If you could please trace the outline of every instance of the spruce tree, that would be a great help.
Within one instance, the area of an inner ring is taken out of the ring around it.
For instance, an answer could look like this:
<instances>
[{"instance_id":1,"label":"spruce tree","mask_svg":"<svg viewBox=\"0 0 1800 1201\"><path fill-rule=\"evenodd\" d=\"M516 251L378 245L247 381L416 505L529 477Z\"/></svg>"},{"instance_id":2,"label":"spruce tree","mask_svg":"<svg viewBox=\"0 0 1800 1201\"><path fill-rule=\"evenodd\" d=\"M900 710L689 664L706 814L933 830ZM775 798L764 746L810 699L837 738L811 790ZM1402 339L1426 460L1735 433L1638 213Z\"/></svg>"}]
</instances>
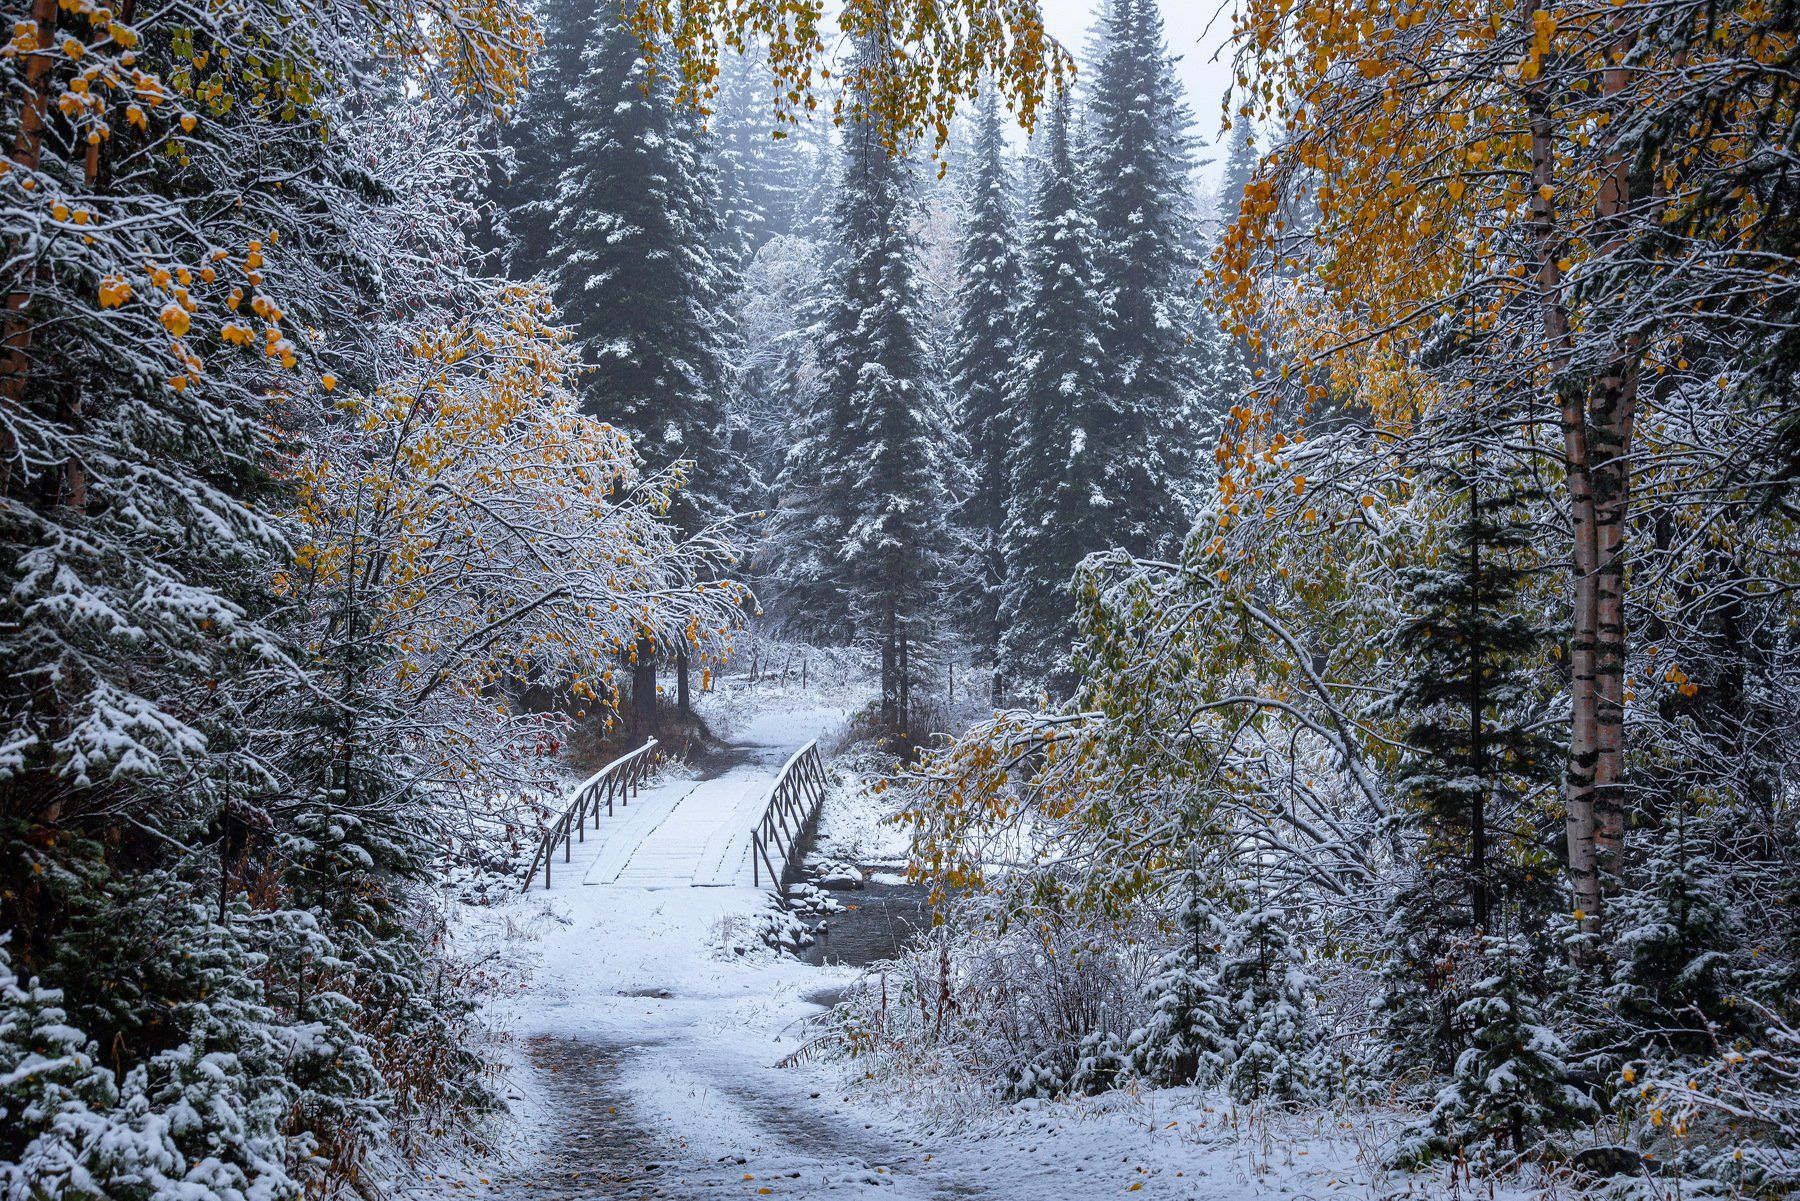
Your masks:
<instances>
[{"instance_id":1,"label":"spruce tree","mask_svg":"<svg viewBox=\"0 0 1800 1201\"><path fill-rule=\"evenodd\" d=\"M1245 189L1252 180L1257 157L1254 143L1255 135L1254 125L1250 118L1239 115L1232 123L1226 157L1214 214L1215 224L1221 232L1229 227L1238 217Z\"/></svg>"},{"instance_id":2,"label":"spruce tree","mask_svg":"<svg viewBox=\"0 0 1800 1201\"><path fill-rule=\"evenodd\" d=\"M546 0L537 8L544 43L533 60L529 89L511 120L500 130L504 151L488 192L493 211L489 236L510 277L521 279L550 274L554 263L552 233L558 209L559 179L570 156L569 134L576 115L572 102L583 73L582 61L592 33L595 5L577 0Z\"/></svg>"},{"instance_id":3,"label":"spruce tree","mask_svg":"<svg viewBox=\"0 0 1800 1201\"><path fill-rule=\"evenodd\" d=\"M1396 775L1396 786L1417 839L1421 871L1450 876L1462 894L1462 929L1490 934L1497 929L1496 908L1502 902L1533 907L1546 898L1523 895L1530 868L1495 851L1499 833L1510 829L1528 792L1553 778L1553 751L1534 729L1536 673L1532 658L1546 636L1523 600L1529 532L1524 523L1524 494L1497 458L1472 440L1435 472L1437 488L1452 510L1445 546L1434 562L1418 562L1400 571L1408 616L1395 635L1393 657L1407 669L1393 703L1409 722L1407 746Z\"/></svg>"},{"instance_id":4,"label":"spruce tree","mask_svg":"<svg viewBox=\"0 0 1800 1201\"><path fill-rule=\"evenodd\" d=\"M1165 555L1186 534L1198 452L1203 451L1199 410L1210 392L1201 360L1214 339L1195 336L1210 328L1210 320L1197 311L1200 238L1192 191L1190 117L1167 45L1158 0L1108 0L1097 30L1083 141L1086 206L1097 232L1094 266L1106 313L1100 330L1107 399L1112 410L1098 452L1106 461L1099 488L1113 514L1106 546L1120 546L1135 554Z\"/></svg>"},{"instance_id":5,"label":"spruce tree","mask_svg":"<svg viewBox=\"0 0 1800 1201\"><path fill-rule=\"evenodd\" d=\"M1440 1092L1430 1118L1405 1138L1399 1156L1402 1164L1418 1164L1438 1155L1456 1155L1494 1167L1504 1166L1503 1155L1518 1156L1545 1137L1599 1115L1592 1101L1572 1084L1566 1044L1543 1020L1536 999L1544 989L1525 938L1516 935L1486 938L1482 949L1483 973L1460 1008L1460 1017L1472 1029L1472 1045L1459 1057L1451 1083Z\"/></svg>"},{"instance_id":6,"label":"spruce tree","mask_svg":"<svg viewBox=\"0 0 1800 1201\"><path fill-rule=\"evenodd\" d=\"M1249 330L1241 335L1214 325L1208 313L1196 328L1204 331L1204 339L1217 349L1201 367L1208 380L1207 395L1215 413L1225 412L1245 396L1257 382L1256 371L1264 362L1253 344ZM1248 117L1238 116L1232 125L1224 170L1213 216L1214 240L1221 240L1238 216L1245 188L1251 182L1257 158L1254 125Z\"/></svg>"},{"instance_id":7,"label":"spruce tree","mask_svg":"<svg viewBox=\"0 0 1800 1201\"><path fill-rule=\"evenodd\" d=\"M1457 1014L1468 993L1470 956L1476 945L1467 915L1463 883L1459 876L1413 863L1389 898L1378 944L1381 957L1375 969L1377 989L1371 1003L1383 1036L1382 1068L1396 1081L1420 1084L1449 1075L1467 1044L1467 1033Z\"/></svg>"},{"instance_id":8,"label":"spruce tree","mask_svg":"<svg viewBox=\"0 0 1800 1201\"><path fill-rule=\"evenodd\" d=\"M1727 886L1710 862L1704 842L1690 833L1690 820L1684 814L1654 836L1633 887L1626 888L1616 903L1613 920L1612 977L1606 992L1610 1017L1622 1025L1621 1040L1646 1053L1651 1042L1666 1053L1700 1054L1711 1050L1722 1032L1739 1032L1742 1023L1735 996L1741 986L1733 952L1744 945L1743 928L1725 898Z\"/></svg>"},{"instance_id":9,"label":"spruce tree","mask_svg":"<svg viewBox=\"0 0 1800 1201\"><path fill-rule=\"evenodd\" d=\"M1396 823L1411 851L1407 876L1396 889L1382 938L1384 955L1376 1004L1395 1063L1447 1072L1466 1048L1470 1031L1458 1015L1482 969L1479 951L1484 934L1539 925L1555 902L1547 888L1553 871L1512 851L1528 793L1551 782L1553 754L1535 729L1536 654L1545 636L1523 599L1529 532L1524 524L1527 497L1506 466L1472 437L1452 427L1450 447L1428 480L1447 509L1441 545L1398 573L1406 616L1394 635L1391 657L1405 669L1392 704L1407 723L1406 745L1393 779L1402 806Z\"/></svg>"},{"instance_id":10,"label":"spruce tree","mask_svg":"<svg viewBox=\"0 0 1800 1201\"><path fill-rule=\"evenodd\" d=\"M1008 501L1001 545L1005 569L999 608L1001 658L1015 692L1042 686L1060 694L1072 687L1069 657L1075 627L1072 576L1085 553L1113 546L1117 517L1106 483L1107 442L1117 416L1105 393L1104 353L1098 334L1105 315L1093 269L1093 228L1081 205L1081 187L1071 153L1067 96L1058 98L1041 125L1025 252L1016 367L1009 384L1014 433L1008 460Z\"/></svg>"},{"instance_id":11,"label":"spruce tree","mask_svg":"<svg viewBox=\"0 0 1800 1201\"><path fill-rule=\"evenodd\" d=\"M596 10L570 101L571 119L562 157L550 246L558 299L594 367L579 381L584 408L631 431L647 464L656 470L684 460L691 464L690 482L679 495L676 519L690 532L728 511L734 471L726 452L723 372L727 349L722 311L729 285L717 256L716 179L706 169L694 121L673 111L666 87L655 79L635 34L624 24L618 7L608 1Z\"/></svg>"},{"instance_id":12,"label":"spruce tree","mask_svg":"<svg viewBox=\"0 0 1800 1201\"><path fill-rule=\"evenodd\" d=\"M1219 982L1219 961L1227 927L1204 890L1200 874L1190 868L1184 881L1183 904L1177 920L1179 939L1161 961L1143 993L1150 1004L1150 1016L1145 1025L1131 1035L1130 1050L1134 1066L1152 1084L1167 1086L1210 1083L1225 1069L1231 1045L1226 1033L1231 1019Z\"/></svg>"},{"instance_id":13,"label":"spruce tree","mask_svg":"<svg viewBox=\"0 0 1800 1201\"><path fill-rule=\"evenodd\" d=\"M815 341L819 375L804 428L790 460L776 532L790 618L815 636L859 639L876 645L881 659L881 716L884 727L905 739L909 732L911 690L920 651L934 631L946 550L945 448L952 436L932 374L913 226L917 207L915 174L908 159L888 155L873 124L855 120L847 126L837 190L829 211L832 236Z\"/></svg>"},{"instance_id":14,"label":"spruce tree","mask_svg":"<svg viewBox=\"0 0 1800 1201\"><path fill-rule=\"evenodd\" d=\"M1232 1055L1224 1080L1232 1098L1242 1101L1266 1098L1292 1103L1316 1099L1322 1086L1313 978L1291 936L1282 912L1260 887L1230 922L1219 968L1219 988L1227 1008Z\"/></svg>"},{"instance_id":15,"label":"spruce tree","mask_svg":"<svg viewBox=\"0 0 1800 1201\"><path fill-rule=\"evenodd\" d=\"M977 108L972 144L965 161L969 177L958 257L961 289L953 354L952 384L958 424L967 453L970 487L961 505L961 522L971 547L970 624L976 646L993 671L993 691L999 695L1004 683L999 655L1001 593L1005 572L1002 536L1009 500L1008 457L1014 442L1014 411L1007 383L1016 356L1020 271L1014 228L1012 185L998 102L990 90Z\"/></svg>"},{"instance_id":16,"label":"spruce tree","mask_svg":"<svg viewBox=\"0 0 1800 1201\"><path fill-rule=\"evenodd\" d=\"M810 158L777 120L775 98L766 67L756 53L727 56L720 64L719 88L707 126L721 177L720 214L725 230L721 251L741 272L771 238L793 233L799 216L799 199L805 187L804 166Z\"/></svg>"}]
</instances>

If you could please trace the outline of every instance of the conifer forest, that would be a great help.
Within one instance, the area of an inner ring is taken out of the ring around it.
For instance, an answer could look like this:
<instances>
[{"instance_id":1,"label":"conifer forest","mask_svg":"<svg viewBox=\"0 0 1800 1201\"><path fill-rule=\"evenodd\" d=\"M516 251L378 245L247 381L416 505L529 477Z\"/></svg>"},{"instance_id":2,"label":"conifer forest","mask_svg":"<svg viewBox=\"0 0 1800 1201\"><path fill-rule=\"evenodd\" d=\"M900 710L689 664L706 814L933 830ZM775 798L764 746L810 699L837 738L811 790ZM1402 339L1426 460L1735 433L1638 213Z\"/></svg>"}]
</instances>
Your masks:
<instances>
[{"instance_id":1,"label":"conifer forest","mask_svg":"<svg viewBox=\"0 0 1800 1201\"><path fill-rule=\"evenodd\" d=\"M1228 0L715 0L0 0L0 1201L585 1201L735 1198L1429 1198L1657 1201L1800 1196L1800 4L1793 0Z\"/></svg>"}]
</instances>

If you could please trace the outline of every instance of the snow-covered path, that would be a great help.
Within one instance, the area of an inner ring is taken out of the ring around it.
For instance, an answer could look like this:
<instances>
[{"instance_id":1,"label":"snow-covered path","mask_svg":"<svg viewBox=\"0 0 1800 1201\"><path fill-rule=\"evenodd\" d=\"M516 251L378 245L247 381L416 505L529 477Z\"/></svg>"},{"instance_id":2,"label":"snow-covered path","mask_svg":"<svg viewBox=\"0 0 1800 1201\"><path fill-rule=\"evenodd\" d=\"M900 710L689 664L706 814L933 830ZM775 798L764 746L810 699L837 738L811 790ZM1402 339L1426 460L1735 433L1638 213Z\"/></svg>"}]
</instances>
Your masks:
<instances>
[{"instance_id":1,"label":"snow-covered path","mask_svg":"<svg viewBox=\"0 0 1800 1201\"><path fill-rule=\"evenodd\" d=\"M1226 1199L1261 1195L1278 1187L1322 1195L1357 1183L1329 1158L1304 1158L1320 1132L1287 1149L1270 1139L1251 1149L1203 1100L1102 1099L1103 1112L1018 1111L985 1128L924 1131L898 1104L848 1086L842 1063L776 1066L808 1037L808 1021L855 977L854 969L815 966L760 950L753 923L768 910L767 893L749 885L741 848L774 774L789 753L842 718L838 708L771 714L739 730L739 759L707 780L663 778L587 837L553 886L469 915L465 937L489 942L527 974L521 990L491 1008L491 1022L511 1060L504 1088L510 1110L494 1153L425 1182L428 1201L596 1201L732 1197L835 1198L883 1195L915 1201L981 1197L1066 1201L1133 1192L1145 1197Z\"/></svg>"},{"instance_id":2,"label":"snow-covered path","mask_svg":"<svg viewBox=\"0 0 1800 1201\"><path fill-rule=\"evenodd\" d=\"M843 986L848 970L817 968L761 951L752 924L768 907L767 892L751 885L747 844L777 770L792 752L845 716L841 708L768 714L740 729L737 761L707 778L660 777L575 846L566 866L558 855L551 889L536 887L498 915L512 934L506 952L534 959L526 989L495 1012L496 1025L515 1041L509 1088L519 1146L461 1181L474 1194L509 1198L668 1197L747 1195L803 1196L879 1187L892 1179L888 1165L919 1149L910 1140L840 1119L822 1096L820 1072L776 1069L798 1023L821 1010L807 997Z\"/></svg>"}]
</instances>

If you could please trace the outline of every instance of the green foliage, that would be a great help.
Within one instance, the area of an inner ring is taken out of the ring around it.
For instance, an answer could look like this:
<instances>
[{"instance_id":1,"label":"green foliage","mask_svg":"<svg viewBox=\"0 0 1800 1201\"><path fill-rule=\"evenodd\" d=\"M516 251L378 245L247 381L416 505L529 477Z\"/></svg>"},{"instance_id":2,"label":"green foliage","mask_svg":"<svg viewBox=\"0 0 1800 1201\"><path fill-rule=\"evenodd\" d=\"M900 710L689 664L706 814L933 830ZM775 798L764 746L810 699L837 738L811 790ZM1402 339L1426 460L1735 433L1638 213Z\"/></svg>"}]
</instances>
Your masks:
<instances>
[{"instance_id":1,"label":"green foliage","mask_svg":"<svg viewBox=\"0 0 1800 1201\"><path fill-rule=\"evenodd\" d=\"M1470 1028L1472 1044L1459 1057L1449 1084L1440 1092L1428 1121L1409 1136L1397 1157L1405 1164L1418 1165L1438 1155L1459 1155L1494 1170L1529 1153L1539 1142L1599 1116L1594 1102L1574 1085L1564 1040L1543 1021L1539 1000L1544 984L1532 952L1523 938L1488 936L1481 949L1482 978L1472 985L1456 1016Z\"/></svg>"},{"instance_id":2,"label":"green foliage","mask_svg":"<svg viewBox=\"0 0 1800 1201\"><path fill-rule=\"evenodd\" d=\"M578 65L570 66L566 124L557 129L536 185L554 196L548 257L558 302L593 366L577 383L585 410L633 431L639 451L654 470L682 462L691 479L677 500L681 525L692 533L733 511L737 474L728 448L725 409L730 332L724 302L733 287L722 251L719 183L706 158L692 113L676 109L666 82L660 82L618 7L609 3L594 8L582 36Z\"/></svg>"},{"instance_id":3,"label":"green foliage","mask_svg":"<svg viewBox=\"0 0 1800 1201\"><path fill-rule=\"evenodd\" d=\"M1073 684L1068 659L1076 628L1071 593L1076 568L1085 554L1113 545L1115 520L1106 489L1105 460L1112 416L1104 389L1104 351L1099 337L1102 309L1093 263L1095 232L1081 205L1081 185L1071 151L1069 101L1060 98L1040 130L1023 260L1024 274L1017 363L1010 377L1009 411L1013 429L1007 456L1008 489L1002 543L1004 578L998 612L1001 652L1015 695L1037 685L1065 694Z\"/></svg>"},{"instance_id":4,"label":"green foliage","mask_svg":"<svg viewBox=\"0 0 1800 1201\"><path fill-rule=\"evenodd\" d=\"M1652 838L1636 882L1616 901L1611 956L1611 979L1604 991L1609 1010L1607 1025L1639 1055L1700 1054L1743 1031L1743 1011L1739 1010L1745 930L1727 900L1727 883L1709 861L1704 840L1689 833L1690 818L1680 816Z\"/></svg>"},{"instance_id":5,"label":"green foliage","mask_svg":"<svg viewBox=\"0 0 1800 1201\"><path fill-rule=\"evenodd\" d=\"M1220 1077L1230 1059L1232 1045L1228 1032L1233 1024L1228 997L1222 993L1218 966L1228 930L1204 890L1205 882L1197 870L1189 869L1180 892L1182 903L1177 918L1177 943L1162 958L1142 994L1151 1007L1147 1021L1132 1036L1130 1049L1134 1066L1145 1079L1159 1086L1209 1084Z\"/></svg>"},{"instance_id":6,"label":"green foliage","mask_svg":"<svg viewBox=\"0 0 1800 1201\"><path fill-rule=\"evenodd\" d=\"M1260 889L1230 921L1218 969L1218 987L1226 1004L1232 1058L1223 1075L1228 1094L1240 1101L1268 1099L1291 1104L1321 1099L1325 1084L1316 1014L1315 983L1290 932L1284 914Z\"/></svg>"}]
</instances>

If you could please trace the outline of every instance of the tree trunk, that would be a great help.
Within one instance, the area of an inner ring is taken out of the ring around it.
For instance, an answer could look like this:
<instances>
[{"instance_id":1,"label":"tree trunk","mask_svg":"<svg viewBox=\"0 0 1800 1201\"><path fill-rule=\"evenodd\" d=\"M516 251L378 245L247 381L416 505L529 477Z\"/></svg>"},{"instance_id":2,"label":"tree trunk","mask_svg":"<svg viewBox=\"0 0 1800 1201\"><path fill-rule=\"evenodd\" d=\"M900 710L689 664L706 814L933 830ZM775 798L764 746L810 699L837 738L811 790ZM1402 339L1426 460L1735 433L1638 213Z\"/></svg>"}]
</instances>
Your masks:
<instances>
[{"instance_id":1,"label":"tree trunk","mask_svg":"<svg viewBox=\"0 0 1800 1201\"><path fill-rule=\"evenodd\" d=\"M891 602L885 609L883 617L881 665L881 722L885 731L897 732L898 723L897 642L896 615Z\"/></svg>"},{"instance_id":2,"label":"tree trunk","mask_svg":"<svg viewBox=\"0 0 1800 1201\"><path fill-rule=\"evenodd\" d=\"M1561 242L1555 226L1553 203L1556 183L1554 129L1548 83L1542 71L1527 90L1532 166L1531 218L1542 337L1549 356L1547 364L1558 401L1572 529L1572 612L1569 642L1571 715L1564 785L1565 825L1570 883L1574 906L1584 931L1599 932L1600 888L1596 859L1594 790L1598 722L1595 661L1597 616L1593 530L1595 525L1585 404L1582 390L1565 377L1572 360L1569 318L1562 298ZM1520 10L1525 37L1534 35L1534 17L1541 8L1540 0L1528 0Z\"/></svg>"},{"instance_id":3,"label":"tree trunk","mask_svg":"<svg viewBox=\"0 0 1800 1201\"><path fill-rule=\"evenodd\" d=\"M897 677L898 702L897 707L897 732L902 743L903 756L910 762L912 755L910 708L910 641L908 632L903 623L898 630L897 659L898 668Z\"/></svg>"},{"instance_id":4,"label":"tree trunk","mask_svg":"<svg viewBox=\"0 0 1800 1201\"><path fill-rule=\"evenodd\" d=\"M654 638L641 634L634 645L635 657L632 672L633 737L640 743L654 736L656 732L656 644Z\"/></svg>"},{"instance_id":5,"label":"tree trunk","mask_svg":"<svg viewBox=\"0 0 1800 1201\"><path fill-rule=\"evenodd\" d=\"M20 123L10 155L15 171L33 176L41 164L42 145L50 106L53 67L59 53L53 49L58 10L57 0L32 0L30 20L36 24L35 38L38 48L26 56ZM4 324L0 331L0 401L8 411L22 406L29 374L33 333L28 310L32 297L31 284L44 277L44 268L38 265L26 274L27 284L6 296ZM0 421L0 498L9 493L13 463L20 450L7 421Z\"/></svg>"},{"instance_id":6,"label":"tree trunk","mask_svg":"<svg viewBox=\"0 0 1800 1201\"><path fill-rule=\"evenodd\" d=\"M1595 746L1594 787L1596 869L1602 894L1616 893L1625 832L1624 776L1624 684L1627 647L1624 538L1630 493L1629 463L1639 378L1640 344L1632 334L1618 345L1606 370L1590 390L1589 437L1594 515ZM1626 219L1632 203L1630 164L1617 132L1610 132L1605 176L1595 200L1602 257L1623 249ZM1602 96L1618 96L1628 87L1631 69L1624 64L1634 40L1621 13L1615 16L1612 64L1602 73Z\"/></svg>"},{"instance_id":7,"label":"tree trunk","mask_svg":"<svg viewBox=\"0 0 1800 1201\"><path fill-rule=\"evenodd\" d=\"M1475 930L1484 933L1491 931L1485 820L1487 790L1484 718L1483 661L1480 636L1470 638L1470 691L1469 704L1471 773L1477 785L1471 798L1469 860L1472 917ZM1471 620L1475 623L1481 622L1481 580L1479 484L1479 448L1472 448L1470 458L1469 504L1470 522L1469 572Z\"/></svg>"}]
</instances>

